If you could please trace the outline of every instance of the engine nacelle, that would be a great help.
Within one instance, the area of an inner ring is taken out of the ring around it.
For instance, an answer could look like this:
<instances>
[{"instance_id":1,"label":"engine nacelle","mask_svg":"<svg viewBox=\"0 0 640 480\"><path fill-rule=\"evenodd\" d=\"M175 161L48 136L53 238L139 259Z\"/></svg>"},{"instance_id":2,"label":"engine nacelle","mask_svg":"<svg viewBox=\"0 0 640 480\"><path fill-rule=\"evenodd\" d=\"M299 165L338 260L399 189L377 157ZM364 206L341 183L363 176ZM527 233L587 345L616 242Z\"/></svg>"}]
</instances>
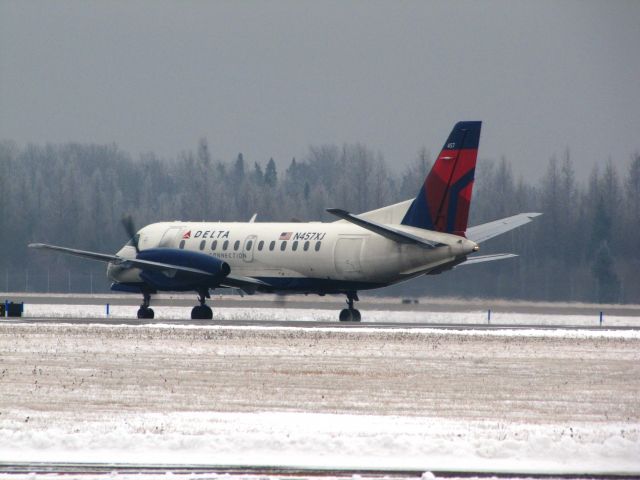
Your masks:
<instances>
[{"instance_id":1,"label":"engine nacelle","mask_svg":"<svg viewBox=\"0 0 640 480\"><path fill-rule=\"evenodd\" d=\"M159 248L139 251L137 259L197 269L207 272L209 275L172 270L165 271L143 270L140 275L144 280L158 290L179 291L186 291L204 287L215 288L231 271L230 266L225 262L215 257L196 252L166 248Z\"/></svg>"}]
</instances>

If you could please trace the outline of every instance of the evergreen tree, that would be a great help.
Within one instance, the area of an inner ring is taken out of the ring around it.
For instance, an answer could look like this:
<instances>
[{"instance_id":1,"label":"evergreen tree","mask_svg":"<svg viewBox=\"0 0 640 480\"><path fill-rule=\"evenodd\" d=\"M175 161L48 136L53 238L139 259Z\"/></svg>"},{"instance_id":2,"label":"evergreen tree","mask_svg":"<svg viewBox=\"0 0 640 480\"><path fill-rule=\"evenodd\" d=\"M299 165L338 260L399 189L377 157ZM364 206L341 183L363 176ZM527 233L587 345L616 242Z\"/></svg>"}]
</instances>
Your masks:
<instances>
[{"instance_id":1,"label":"evergreen tree","mask_svg":"<svg viewBox=\"0 0 640 480\"><path fill-rule=\"evenodd\" d=\"M276 187L277 183L277 175L276 166L272 157L267 164L264 177L265 181L265 185L266 185L272 188Z\"/></svg>"},{"instance_id":2,"label":"evergreen tree","mask_svg":"<svg viewBox=\"0 0 640 480\"><path fill-rule=\"evenodd\" d=\"M262 186L264 183L264 174L262 169L260 165L256 162L254 164L253 180L255 185Z\"/></svg>"},{"instance_id":3,"label":"evergreen tree","mask_svg":"<svg viewBox=\"0 0 640 480\"><path fill-rule=\"evenodd\" d=\"M245 171L244 158L242 153L239 153L234 164L233 171L233 180L239 183L244 179Z\"/></svg>"},{"instance_id":4,"label":"evergreen tree","mask_svg":"<svg viewBox=\"0 0 640 480\"><path fill-rule=\"evenodd\" d=\"M620 294L620 283L616 274L613 263L613 259L607 242L603 241L600 245L594 257L592 268L592 273L596 281L597 301L600 303L613 303L618 301Z\"/></svg>"}]
</instances>

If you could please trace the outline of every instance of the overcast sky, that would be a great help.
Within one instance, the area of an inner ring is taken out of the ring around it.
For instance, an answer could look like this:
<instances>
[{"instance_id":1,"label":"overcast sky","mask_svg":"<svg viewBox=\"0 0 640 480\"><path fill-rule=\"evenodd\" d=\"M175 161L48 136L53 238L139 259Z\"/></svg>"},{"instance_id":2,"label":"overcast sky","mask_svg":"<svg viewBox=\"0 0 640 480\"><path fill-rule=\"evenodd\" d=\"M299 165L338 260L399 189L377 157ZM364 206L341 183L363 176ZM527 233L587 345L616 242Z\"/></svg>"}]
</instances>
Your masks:
<instances>
[{"instance_id":1,"label":"overcast sky","mask_svg":"<svg viewBox=\"0 0 640 480\"><path fill-rule=\"evenodd\" d=\"M166 1L0 1L0 138L15 140L18 144L73 141L117 144L134 155L152 150L163 157L174 157L182 150L195 149L199 138L205 136L216 159L229 160L242 151L248 160L264 162L273 156L282 167L294 156L303 157L311 144L363 142L399 169L414 159L422 146L437 154L453 124L459 120L484 120L479 157L498 158L503 154L514 163L517 172L535 181L542 176L551 155L561 156L568 146L582 178L587 176L595 162L614 161L626 166L632 152L640 150L640 1L427 2L317 1L242 2Z\"/></svg>"}]
</instances>

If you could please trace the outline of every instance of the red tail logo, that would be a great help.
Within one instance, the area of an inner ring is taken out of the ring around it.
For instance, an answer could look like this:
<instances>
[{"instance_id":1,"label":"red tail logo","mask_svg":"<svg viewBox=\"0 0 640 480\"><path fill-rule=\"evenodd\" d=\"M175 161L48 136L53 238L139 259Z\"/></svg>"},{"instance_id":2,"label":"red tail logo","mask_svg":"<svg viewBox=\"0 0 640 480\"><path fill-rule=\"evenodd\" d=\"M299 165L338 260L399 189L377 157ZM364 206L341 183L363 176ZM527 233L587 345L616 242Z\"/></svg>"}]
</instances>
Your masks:
<instances>
[{"instance_id":1,"label":"red tail logo","mask_svg":"<svg viewBox=\"0 0 640 480\"><path fill-rule=\"evenodd\" d=\"M188 231L184 234L182 238L185 239L190 239L191 235L191 231L190 230Z\"/></svg>"}]
</instances>

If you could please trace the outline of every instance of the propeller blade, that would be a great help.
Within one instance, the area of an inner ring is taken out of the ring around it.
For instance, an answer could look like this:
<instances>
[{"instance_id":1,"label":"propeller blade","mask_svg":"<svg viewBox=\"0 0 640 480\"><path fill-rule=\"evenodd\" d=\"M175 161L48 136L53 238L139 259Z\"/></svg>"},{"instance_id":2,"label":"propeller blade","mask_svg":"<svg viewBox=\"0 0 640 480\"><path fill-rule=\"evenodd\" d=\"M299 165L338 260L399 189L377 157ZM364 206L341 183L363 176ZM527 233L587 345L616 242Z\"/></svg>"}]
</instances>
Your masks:
<instances>
[{"instance_id":1,"label":"propeller blade","mask_svg":"<svg viewBox=\"0 0 640 480\"><path fill-rule=\"evenodd\" d=\"M122 224L134 247L137 253L139 253L138 242L138 238L136 234L136 229L131 215L127 215L122 218Z\"/></svg>"}]
</instances>

